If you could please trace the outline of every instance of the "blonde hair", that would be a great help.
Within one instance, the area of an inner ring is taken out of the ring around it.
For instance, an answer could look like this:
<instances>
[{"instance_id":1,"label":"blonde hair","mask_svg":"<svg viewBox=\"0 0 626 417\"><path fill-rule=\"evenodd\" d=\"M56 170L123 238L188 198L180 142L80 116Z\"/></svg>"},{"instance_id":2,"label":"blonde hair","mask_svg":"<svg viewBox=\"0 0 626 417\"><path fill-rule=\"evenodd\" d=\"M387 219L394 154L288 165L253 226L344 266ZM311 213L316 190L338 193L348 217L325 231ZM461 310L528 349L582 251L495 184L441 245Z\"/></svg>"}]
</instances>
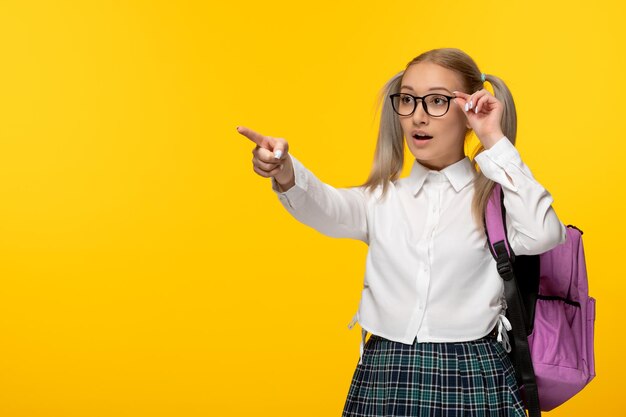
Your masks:
<instances>
[{"instance_id":1,"label":"blonde hair","mask_svg":"<svg viewBox=\"0 0 626 417\"><path fill-rule=\"evenodd\" d=\"M387 193L390 183L396 181L401 173L404 162L404 137L399 118L393 110L388 95L399 92L404 71L412 65L422 62L430 62L451 70L457 73L461 79L465 92L472 93L483 88L482 74L473 59L461 50L453 48L442 48L426 51L409 62L404 70L395 75L385 84L380 93L379 104L382 108L378 136L372 169L366 182L360 185L370 192L374 191L377 187L382 186L382 198ZM515 145L517 125L516 111L513 99L509 89L501 79L493 75L485 74L485 79L492 85L495 97L505 105L501 123L502 132ZM482 229L484 225L483 214L490 194L495 184L481 173L475 160L476 156L485 150L481 143L470 157L474 167L478 172L474 185L475 193L472 204L472 213L477 224ZM465 141L470 137L471 130L467 131Z\"/></svg>"}]
</instances>

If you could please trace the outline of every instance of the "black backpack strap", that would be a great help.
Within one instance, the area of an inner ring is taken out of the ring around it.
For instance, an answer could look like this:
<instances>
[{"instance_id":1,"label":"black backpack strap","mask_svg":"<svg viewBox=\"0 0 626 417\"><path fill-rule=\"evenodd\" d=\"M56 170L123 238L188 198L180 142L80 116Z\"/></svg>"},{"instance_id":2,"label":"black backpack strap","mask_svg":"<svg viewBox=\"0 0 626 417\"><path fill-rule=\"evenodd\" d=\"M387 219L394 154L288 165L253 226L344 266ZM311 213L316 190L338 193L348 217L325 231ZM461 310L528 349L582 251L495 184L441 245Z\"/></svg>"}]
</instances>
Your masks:
<instances>
[{"instance_id":1,"label":"black backpack strap","mask_svg":"<svg viewBox=\"0 0 626 417\"><path fill-rule=\"evenodd\" d=\"M541 417L541 412L535 375L529 348L526 330L524 305L517 285L511 262L503 242L496 242L494 246L497 258L497 269L504 282L504 291L507 302L507 316L512 325L513 341L513 361L519 386L524 385L525 402L530 417Z\"/></svg>"},{"instance_id":2,"label":"black backpack strap","mask_svg":"<svg viewBox=\"0 0 626 417\"><path fill-rule=\"evenodd\" d=\"M498 273L502 277L504 285L504 293L507 304L507 315L512 327L511 332L513 336L512 341L513 350L511 356L516 373L517 384L524 387L524 401L530 417L541 417L541 412L535 375L527 338L529 326L525 319L527 317L523 301L514 272L512 261L515 257L508 243L505 214L504 197L500 185L496 183L486 209L485 218L485 231L490 249L496 261ZM492 237L498 240L492 243Z\"/></svg>"}]
</instances>

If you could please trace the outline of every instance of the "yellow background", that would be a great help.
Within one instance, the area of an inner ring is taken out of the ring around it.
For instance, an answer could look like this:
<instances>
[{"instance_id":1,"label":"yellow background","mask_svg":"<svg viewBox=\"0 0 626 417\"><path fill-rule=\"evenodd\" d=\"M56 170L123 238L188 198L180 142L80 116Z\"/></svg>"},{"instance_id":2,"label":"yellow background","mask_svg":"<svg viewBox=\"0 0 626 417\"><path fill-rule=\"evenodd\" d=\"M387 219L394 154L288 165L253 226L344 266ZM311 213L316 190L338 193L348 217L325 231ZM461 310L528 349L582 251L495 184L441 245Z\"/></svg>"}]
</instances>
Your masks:
<instances>
[{"instance_id":1,"label":"yellow background","mask_svg":"<svg viewBox=\"0 0 626 417\"><path fill-rule=\"evenodd\" d=\"M245 125L268 135L286 137L294 154L324 181L338 187L362 183L369 172L377 131L375 107L379 87L416 55L430 48L455 46L469 52L484 72L503 77L514 94L519 115L518 148L537 179L552 193L560 220L583 228L592 293L598 300L596 335L597 378L580 394L548 416L624 416L624 252L624 84L626 80L624 9L617 1L572 2L528 1L388 1L246 2L166 1L0 1L0 415L4 417L75 416L340 416L357 360L360 329L346 329L358 305L367 247L360 242L327 238L291 218L271 190L270 182L252 172L252 143L235 132L236 125Z\"/></svg>"}]
</instances>

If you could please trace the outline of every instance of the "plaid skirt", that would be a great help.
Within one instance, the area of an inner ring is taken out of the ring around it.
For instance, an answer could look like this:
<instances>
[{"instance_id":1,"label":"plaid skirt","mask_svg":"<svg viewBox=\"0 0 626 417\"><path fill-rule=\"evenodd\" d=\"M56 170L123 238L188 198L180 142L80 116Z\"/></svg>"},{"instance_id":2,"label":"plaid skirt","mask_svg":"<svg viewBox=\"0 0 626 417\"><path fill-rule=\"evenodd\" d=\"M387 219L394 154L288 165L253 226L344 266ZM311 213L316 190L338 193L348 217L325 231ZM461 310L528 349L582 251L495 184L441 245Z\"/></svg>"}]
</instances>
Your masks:
<instances>
[{"instance_id":1,"label":"plaid skirt","mask_svg":"<svg viewBox=\"0 0 626 417\"><path fill-rule=\"evenodd\" d=\"M493 338L485 338L469 342L447 343L414 343L409 345L389 340L372 334L365 345L361 364L357 364L341 417L526 417L511 361L502 345Z\"/></svg>"}]
</instances>

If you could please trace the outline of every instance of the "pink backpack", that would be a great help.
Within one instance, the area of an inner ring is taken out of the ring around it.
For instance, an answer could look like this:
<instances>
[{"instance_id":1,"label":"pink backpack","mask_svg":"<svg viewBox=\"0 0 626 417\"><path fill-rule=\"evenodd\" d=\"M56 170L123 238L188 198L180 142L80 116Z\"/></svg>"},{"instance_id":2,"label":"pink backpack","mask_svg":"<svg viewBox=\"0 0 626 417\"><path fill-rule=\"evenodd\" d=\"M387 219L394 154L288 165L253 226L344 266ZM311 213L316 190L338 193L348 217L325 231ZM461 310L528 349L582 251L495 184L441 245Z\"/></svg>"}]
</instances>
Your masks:
<instances>
[{"instance_id":1,"label":"pink backpack","mask_svg":"<svg viewBox=\"0 0 626 417\"><path fill-rule=\"evenodd\" d=\"M524 401L530 417L541 416L541 410L548 411L562 404L586 386L595 377L594 345L595 299L589 296L586 267L580 229L568 225L566 241L549 251L539 255L517 256L511 251L507 238L503 195L500 184L496 184L486 208L485 221L490 250L496 260L499 274L504 280L507 305L507 317L513 327L508 336L513 350L509 354L514 365Z\"/></svg>"}]
</instances>

